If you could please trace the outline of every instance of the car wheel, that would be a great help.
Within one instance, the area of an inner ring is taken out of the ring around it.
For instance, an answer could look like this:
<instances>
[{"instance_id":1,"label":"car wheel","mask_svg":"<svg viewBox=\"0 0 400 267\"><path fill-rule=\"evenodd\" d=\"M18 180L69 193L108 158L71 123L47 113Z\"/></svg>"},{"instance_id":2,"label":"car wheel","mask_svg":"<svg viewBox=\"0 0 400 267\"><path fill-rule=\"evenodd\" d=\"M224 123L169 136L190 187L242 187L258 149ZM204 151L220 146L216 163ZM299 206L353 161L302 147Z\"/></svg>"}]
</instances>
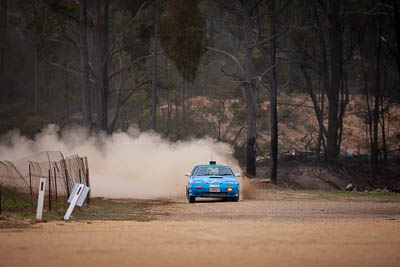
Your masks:
<instances>
[{"instance_id":1,"label":"car wheel","mask_svg":"<svg viewBox=\"0 0 400 267\"><path fill-rule=\"evenodd\" d=\"M238 202L239 200L239 196L235 197L233 197L232 200L234 202Z\"/></svg>"},{"instance_id":2,"label":"car wheel","mask_svg":"<svg viewBox=\"0 0 400 267\"><path fill-rule=\"evenodd\" d=\"M193 196L189 196L189 203L194 203L195 202L195 198L197 198Z\"/></svg>"}]
</instances>

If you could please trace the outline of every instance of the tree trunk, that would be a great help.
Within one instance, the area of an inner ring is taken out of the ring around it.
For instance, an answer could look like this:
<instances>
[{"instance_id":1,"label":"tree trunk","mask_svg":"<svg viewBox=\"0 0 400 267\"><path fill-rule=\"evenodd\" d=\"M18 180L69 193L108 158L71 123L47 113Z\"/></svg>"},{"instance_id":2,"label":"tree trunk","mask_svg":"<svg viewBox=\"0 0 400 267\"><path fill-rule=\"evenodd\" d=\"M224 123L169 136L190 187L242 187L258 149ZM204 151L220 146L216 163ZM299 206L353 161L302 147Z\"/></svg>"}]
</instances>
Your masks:
<instances>
[{"instance_id":1,"label":"tree trunk","mask_svg":"<svg viewBox=\"0 0 400 267\"><path fill-rule=\"evenodd\" d=\"M375 101L374 108L374 119L373 136L372 159L373 171L373 173L374 177L377 173L378 167L378 156L379 152L378 141L378 135L379 113L379 106L381 90L380 88L381 78L380 73L380 69L381 63L380 65L381 55L381 23L379 23L377 35L376 61L376 74L375 72L376 78L375 91L374 98L375 96L374 103Z\"/></svg>"},{"instance_id":2,"label":"tree trunk","mask_svg":"<svg viewBox=\"0 0 400 267\"><path fill-rule=\"evenodd\" d=\"M373 141L372 138L372 122L370 105L369 100L368 80L368 76L364 63L364 56L363 51L361 45L361 43L359 43L360 54L361 64L361 68L363 73L364 81L364 87L366 98L367 109L367 113L368 125L366 131L366 143L368 143L368 132L369 134L369 140L370 152L372 152ZM369 168L371 163L369 158Z\"/></svg>"},{"instance_id":3,"label":"tree trunk","mask_svg":"<svg viewBox=\"0 0 400 267\"><path fill-rule=\"evenodd\" d=\"M319 143L321 140L324 146L325 154L326 157L326 149L324 136L327 137L327 131L323 123L325 104L325 92L328 90L330 81L328 66L328 62L327 47L325 37L321 25L318 10L317 3L315 0L314 5L314 14L317 26L318 32L319 45L321 50L322 56L322 61L320 67L321 73L321 77L323 84L322 94L321 109L318 105L318 101L314 100L314 107L318 107L318 112L317 116L319 124ZM320 145L318 145L317 153L317 157L321 156L319 151Z\"/></svg>"},{"instance_id":4,"label":"tree trunk","mask_svg":"<svg viewBox=\"0 0 400 267\"><path fill-rule=\"evenodd\" d=\"M171 132L171 118L172 108L170 96L170 90L168 87L167 98L168 105L167 112L167 136L170 136Z\"/></svg>"},{"instance_id":5,"label":"tree trunk","mask_svg":"<svg viewBox=\"0 0 400 267\"><path fill-rule=\"evenodd\" d=\"M115 108L114 115L111 121L109 128L109 133L111 133L114 131L117 121L118 120L121 106L121 91L124 86L123 68L123 62L122 53L120 53L119 60L120 72L119 77L120 77L119 81L119 85L117 87L117 92Z\"/></svg>"},{"instance_id":6,"label":"tree trunk","mask_svg":"<svg viewBox=\"0 0 400 267\"><path fill-rule=\"evenodd\" d=\"M167 115L166 128L166 132L167 130L166 136L169 137L171 133L171 121L172 105L170 95L170 88L168 85L167 90ZM170 76L170 73L168 69L168 59L169 58L165 57L165 62L166 78L169 83L171 78Z\"/></svg>"},{"instance_id":7,"label":"tree trunk","mask_svg":"<svg viewBox=\"0 0 400 267\"><path fill-rule=\"evenodd\" d=\"M344 74L343 73L342 83L340 91L340 95L341 95L340 99L340 103L339 122L339 127L338 146L338 150L340 150L341 143L342 139L343 127L343 121L347 105L349 101L349 93L347 81L347 76Z\"/></svg>"},{"instance_id":8,"label":"tree trunk","mask_svg":"<svg viewBox=\"0 0 400 267\"><path fill-rule=\"evenodd\" d=\"M321 108L319 107L318 100L316 96L313 88L314 88L310 77L306 70L301 65L300 69L303 75L306 82L306 86L310 95L311 99L313 103L314 110L318 121L319 127L321 134L326 136L327 135L327 131L323 123L323 116L324 100L322 100L322 103ZM322 96L324 99L324 94L322 92L323 96ZM322 140L323 142L323 137Z\"/></svg>"},{"instance_id":9,"label":"tree trunk","mask_svg":"<svg viewBox=\"0 0 400 267\"><path fill-rule=\"evenodd\" d=\"M256 103L255 105L256 100L255 91L251 84L246 84L246 98L247 120L247 160L246 171L248 175L255 176L256 174Z\"/></svg>"},{"instance_id":10,"label":"tree trunk","mask_svg":"<svg viewBox=\"0 0 400 267\"><path fill-rule=\"evenodd\" d=\"M8 9L7 0L1 0L0 5L1 5L0 16L0 37L1 35L4 41L5 40L7 35L8 14ZM3 77L5 76L6 68L6 55L5 42L3 41L3 44L0 44L0 79L1 85L4 85L4 82Z\"/></svg>"},{"instance_id":11,"label":"tree trunk","mask_svg":"<svg viewBox=\"0 0 400 267\"><path fill-rule=\"evenodd\" d=\"M65 96L66 104L66 111L67 123L70 123L71 114L70 107L69 95L70 93L70 87L68 77L69 76L65 75L65 88L66 92Z\"/></svg>"},{"instance_id":12,"label":"tree trunk","mask_svg":"<svg viewBox=\"0 0 400 267\"><path fill-rule=\"evenodd\" d=\"M370 148L369 163L369 167L371 167L371 157L373 149L373 137L372 128L373 128L372 124L372 120L370 104L368 87L368 83L366 83L366 89L365 87L366 93L366 97L368 117L368 122L369 138Z\"/></svg>"},{"instance_id":13,"label":"tree trunk","mask_svg":"<svg viewBox=\"0 0 400 267\"><path fill-rule=\"evenodd\" d=\"M108 67L109 59L107 54L108 48L108 18L109 0L104 0L104 4L102 0L96 0L96 9L95 32L95 58L94 62L95 64L96 86L96 98L97 120L97 131L104 131L108 133Z\"/></svg>"},{"instance_id":14,"label":"tree trunk","mask_svg":"<svg viewBox=\"0 0 400 267\"><path fill-rule=\"evenodd\" d=\"M82 104L83 122L83 126L90 131L91 129L91 107L89 77L88 51L87 28L87 4L86 0L80 0L80 19L79 32L80 40L79 44L80 56L81 83L81 98Z\"/></svg>"},{"instance_id":15,"label":"tree trunk","mask_svg":"<svg viewBox=\"0 0 400 267\"><path fill-rule=\"evenodd\" d=\"M387 144L386 133L387 131L387 136L390 136L389 128L389 102L385 107L384 100L384 96L386 92L387 86L387 73L388 72L384 71L384 86L381 95L380 104L381 102L381 108L382 124L381 122L382 130L382 140L383 156L384 164L386 167L387 161L388 152L387 148L388 146ZM385 112L388 116L387 124L386 126L385 117Z\"/></svg>"},{"instance_id":16,"label":"tree trunk","mask_svg":"<svg viewBox=\"0 0 400 267\"><path fill-rule=\"evenodd\" d=\"M181 117L183 122L185 122L186 118L186 108L185 103L186 93L186 89L185 80L182 80L182 93L181 97L182 96L181 100L182 104Z\"/></svg>"},{"instance_id":17,"label":"tree trunk","mask_svg":"<svg viewBox=\"0 0 400 267\"><path fill-rule=\"evenodd\" d=\"M37 114L38 114L39 101L39 89L38 78L39 74L38 67L39 69L38 57L39 51L37 44L35 44L34 47L34 113Z\"/></svg>"},{"instance_id":18,"label":"tree trunk","mask_svg":"<svg viewBox=\"0 0 400 267\"><path fill-rule=\"evenodd\" d=\"M329 49L331 77L329 88L325 88L327 95L329 104L328 111L328 123L327 146L326 155L328 159L337 159L340 149L338 141L339 136L338 132L340 125L338 116L339 112L339 94L342 83L343 67L343 41L340 8L341 10L341 3L335 0L331 0L330 3L328 14L330 26L328 32L329 42L330 44Z\"/></svg>"},{"instance_id":19,"label":"tree trunk","mask_svg":"<svg viewBox=\"0 0 400 267\"><path fill-rule=\"evenodd\" d=\"M400 79L400 14L399 9L398 0L392 0L393 6L394 17L395 29L396 36L397 52L396 60L399 77Z\"/></svg>"},{"instance_id":20,"label":"tree trunk","mask_svg":"<svg viewBox=\"0 0 400 267\"><path fill-rule=\"evenodd\" d=\"M270 52L270 57L272 69L271 68L270 87L270 95L269 93L270 101L271 123L271 156L272 160L271 173L271 180L273 184L277 184L277 179L278 157L278 131L277 108L277 90L276 63L276 37L273 37L271 41ZM270 36L276 36L276 21L275 0L271 0L269 5L270 9L270 17L271 31Z\"/></svg>"},{"instance_id":21,"label":"tree trunk","mask_svg":"<svg viewBox=\"0 0 400 267\"><path fill-rule=\"evenodd\" d=\"M387 163L387 146L386 141L385 124L385 112L383 100L383 93L382 93L380 98L381 110L381 124L382 140L383 158L384 165L388 164Z\"/></svg>"},{"instance_id":22,"label":"tree trunk","mask_svg":"<svg viewBox=\"0 0 400 267\"><path fill-rule=\"evenodd\" d=\"M156 132L157 122L157 60L158 40L157 24L158 22L158 11L155 12L154 25L154 49L153 53L152 72L152 123L152 130Z\"/></svg>"},{"instance_id":23,"label":"tree trunk","mask_svg":"<svg viewBox=\"0 0 400 267\"><path fill-rule=\"evenodd\" d=\"M246 98L247 120L247 156L246 173L252 176L256 176L256 96L255 85L252 80L255 74L253 63L253 49L251 46L251 24L250 11L248 6L244 6L245 9L244 14L244 30L245 54L245 86Z\"/></svg>"},{"instance_id":24,"label":"tree trunk","mask_svg":"<svg viewBox=\"0 0 400 267\"><path fill-rule=\"evenodd\" d=\"M324 136L323 131L324 126L323 125L323 120L325 104L325 97L324 90L320 90L320 99L321 104L320 108L321 118L321 123L319 123L319 129L317 145L316 149L317 155L317 159L320 159L321 149L321 144L324 140L323 141Z\"/></svg>"}]
</instances>

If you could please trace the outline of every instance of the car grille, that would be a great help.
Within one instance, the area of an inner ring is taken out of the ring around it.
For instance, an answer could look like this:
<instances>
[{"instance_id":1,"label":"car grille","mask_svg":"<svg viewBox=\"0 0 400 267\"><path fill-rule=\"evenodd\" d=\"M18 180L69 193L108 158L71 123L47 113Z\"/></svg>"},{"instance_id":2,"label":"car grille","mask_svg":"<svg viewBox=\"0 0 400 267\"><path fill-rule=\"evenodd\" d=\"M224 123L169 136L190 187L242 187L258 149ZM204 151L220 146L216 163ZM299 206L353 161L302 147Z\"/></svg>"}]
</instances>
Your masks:
<instances>
[{"instance_id":1,"label":"car grille","mask_svg":"<svg viewBox=\"0 0 400 267\"><path fill-rule=\"evenodd\" d=\"M226 193L206 193L202 196L207 197L222 197L226 196Z\"/></svg>"}]
</instances>

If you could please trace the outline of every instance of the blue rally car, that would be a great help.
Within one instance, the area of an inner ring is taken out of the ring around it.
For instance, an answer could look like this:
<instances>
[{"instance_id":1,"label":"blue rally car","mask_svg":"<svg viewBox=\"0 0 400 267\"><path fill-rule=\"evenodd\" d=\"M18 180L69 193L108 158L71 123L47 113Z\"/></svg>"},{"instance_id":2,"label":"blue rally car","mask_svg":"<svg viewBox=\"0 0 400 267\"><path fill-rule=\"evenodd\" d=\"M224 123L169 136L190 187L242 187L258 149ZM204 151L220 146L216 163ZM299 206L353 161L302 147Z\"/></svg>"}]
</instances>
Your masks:
<instances>
[{"instance_id":1,"label":"blue rally car","mask_svg":"<svg viewBox=\"0 0 400 267\"><path fill-rule=\"evenodd\" d=\"M188 182L186 189L186 193L189 203L194 203L197 197L202 197L221 198L230 199L234 201L239 201L239 183L237 179L241 174L234 174L229 166L217 164L215 161L210 161L210 164L206 165L199 165L195 166L191 173L184 174L189 177Z\"/></svg>"}]
</instances>

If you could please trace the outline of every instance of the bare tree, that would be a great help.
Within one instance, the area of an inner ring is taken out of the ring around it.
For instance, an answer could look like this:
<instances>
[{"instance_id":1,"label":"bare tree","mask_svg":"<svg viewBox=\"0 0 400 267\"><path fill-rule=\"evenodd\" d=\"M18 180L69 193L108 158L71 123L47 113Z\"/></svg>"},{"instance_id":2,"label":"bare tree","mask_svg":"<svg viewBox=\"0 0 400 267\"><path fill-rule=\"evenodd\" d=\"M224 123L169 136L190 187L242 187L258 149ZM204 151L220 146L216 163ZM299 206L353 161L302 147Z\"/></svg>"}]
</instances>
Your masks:
<instances>
[{"instance_id":1,"label":"bare tree","mask_svg":"<svg viewBox=\"0 0 400 267\"><path fill-rule=\"evenodd\" d=\"M156 8L154 18L154 37L152 65L152 128L155 132L156 131L157 125L157 93L158 95L157 88L157 69L158 37L158 11Z\"/></svg>"},{"instance_id":2,"label":"bare tree","mask_svg":"<svg viewBox=\"0 0 400 267\"><path fill-rule=\"evenodd\" d=\"M110 23L109 17L111 2L108 0L96 0L94 3L94 9L88 9L88 1L79 1L79 5L80 15L78 20L73 12L71 15L68 8L62 5L51 6L54 11L61 15L64 20L59 19L58 24L63 34L73 45L79 51L80 59L80 65L81 71L79 72L54 62L49 63L71 73L79 74L81 78L82 111L84 115L83 124L87 127L91 127L92 120L90 88L90 83L94 84L95 90L96 122L96 130L111 133L114 129L119 117L118 114L122 105L126 102L136 89L147 84L147 81L136 81L133 88L124 90L121 86L123 84L123 73L129 70L134 66L152 56L140 56L136 58L129 64L123 65L121 52L125 49L122 44L123 39L129 34L132 25L148 2L146 1L140 1L141 5L134 8L135 14L128 22L123 25L122 30L117 32L113 32L111 38L109 34ZM109 86L111 80L117 76L120 78L118 84L116 92L116 102L113 116L109 120L109 97L110 93ZM111 60L118 57L119 69L112 72L109 71ZM87 24L89 20L94 25L89 32ZM121 91L130 91L124 98Z\"/></svg>"},{"instance_id":3,"label":"bare tree","mask_svg":"<svg viewBox=\"0 0 400 267\"><path fill-rule=\"evenodd\" d=\"M378 165L378 156L379 152L378 139L378 129L380 110L381 90L380 85L381 87L381 54L382 40L381 42L382 28L381 21L379 18L379 23L377 31L377 40L375 70L376 79L375 80L374 108L373 119L374 126L373 127L373 138L372 153L373 175L377 175Z\"/></svg>"},{"instance_id":4,"label":"bare tree","mask_svg":"<svg viewBox=\"0 0 400 267\"><path fill-rule=\"evenodd\" d=\"M400 7L399 0L395 0L389 1L392 5L383 0L381 3L381 1L377 1L379 5L381 5L386 11L390 18L390 24L392 27L394 32L395 38L395 44L388 43L387 38L385 38L382 34L380 37L396 61L398 73L398 77L400 78Z\"/></svg>"},{"instance_id":5,"label":"bare tree","mask_svg":"<svg viewBox=\"0 0 400 267\"><path fill-rule=\"evenodd\" d=\"M339 93L343 89L342 85L343 73L343 10L342 1L329 0L326 7L327 12L326 16L329 24L328 31L329 50L330 62L330 66L329 66L331 73L329 88L325 88L329 102L328 111L328 123L327 146L326 156L330 159L336 159L340 151L339 140L339 130L340 126L339 109Z\"/></svg>"},{"instance_id":6,"label":"bare tree","mask_svg":"<svg viewBox=\"0 0 400 267\"><path fill-rule=\"evenodd\" d=\"M109 59L108 52L109 46L108 31L109 23L108 19L109 11L109 0L96 0L96 15L94 29L94 35L95 55L93 63L96 85L96 99L97 121L97 130L108 132L108 89L109 85L108 72Z\"/></svg>"},{"instance_id":7,"label":"bare tree","mask_svg":"<svg viewBox=\"0 0 400 267\"><path fill-rule=\"evenodd\" d=\"M270 79L270 91L269 95L270 99L271 125L271 152L272 160L271 175L271 179L272 183L277 184L278 153L278 130L277 107L277 85L276 64L277 42L276 38L277 32L277 20L276 5L275 0L270 0L269 6L270 16L270 27L271 29L270 34L271 38L270 53L270 62L271 66Z\"/></svg>"},{"instance_id":8,"label":"bare tree","mask_svg":"<svg viewBox=\"0 0 400 267\"><path fill-rule=\"evenodd\" d=\"M227 56L234 61L240 72L241 73L232 75L235 79L241 83L245 89L246 106L247 116L247 141L246 164L246 173L252 176L256 176L256 139L257 135L256 126L256 77L253 59L256 40L253 35L254 22L252 16L260 1L241 1L237 0L229 5L222 3L222 7L224 11L236 16L242 24L241 28L243 29L243 40L244 58L242 62L233 54L223 50L211 47L207 47L208 50L223 54Z\"/></svg>"},{"instance_id":9,"label":"bare tree","mask_svg":"<svg viewBox=\"0 0 400 267\"><path fill-rule=\"evenodd\" d=\"M325 135L327 140L325 155L328 159L335 159L339 156L342 135L343 131L343 120L349 98L349 92L343 67L345 63L344 59L344 55L345 13L346 15L344 4L342 0L338 1L328 0L330 1L317 1L305 2L303 7L306 13L312 10L311 14L307 13L303 16L312 16L314 24L310 24L306 19L302 22L305 27L300 27L302 34L301 41L297 40L297 44L302 55L301 71L306 82L313 103L321 134ZM328 125L326 130L323 120L324 116L323 112L324 110L323 105L319 106L312 84L311 71L320 76L322 81L322 85L328 100ZM308 34L317 38L318 42L314 42L314 39L309 39ZM324 141L323 135L320 141Z\"/></svg>"},{"instance_id":10,"label":"bare tree","mask_svg":"<svg viewBox=\"0 0 400 267\"><path fill-rule=\"evenodd\" d=\"M1 0L0 5L0 34L4 40L7 33L8 15L8 0ZM2 78L6 70L6 51L4 45L4 41L0 46L0 82L4 83L3 82Z\"/></svg>"},{"instance_id":11,"label":"bare tree","mask_svg":"<svg viewBox=\"0 0 400 267\"><path fill-rule=\"evenodd\" d=\"M89 72L89 58L88 51L87 28L87 0L80 0L80 13L79 34L80 38L79 39L80 63L81 79L81 98L82 102L83 124L90 132L92 123L91 118L91 100L90 95Z\"/></svg>"}]
</instances>

